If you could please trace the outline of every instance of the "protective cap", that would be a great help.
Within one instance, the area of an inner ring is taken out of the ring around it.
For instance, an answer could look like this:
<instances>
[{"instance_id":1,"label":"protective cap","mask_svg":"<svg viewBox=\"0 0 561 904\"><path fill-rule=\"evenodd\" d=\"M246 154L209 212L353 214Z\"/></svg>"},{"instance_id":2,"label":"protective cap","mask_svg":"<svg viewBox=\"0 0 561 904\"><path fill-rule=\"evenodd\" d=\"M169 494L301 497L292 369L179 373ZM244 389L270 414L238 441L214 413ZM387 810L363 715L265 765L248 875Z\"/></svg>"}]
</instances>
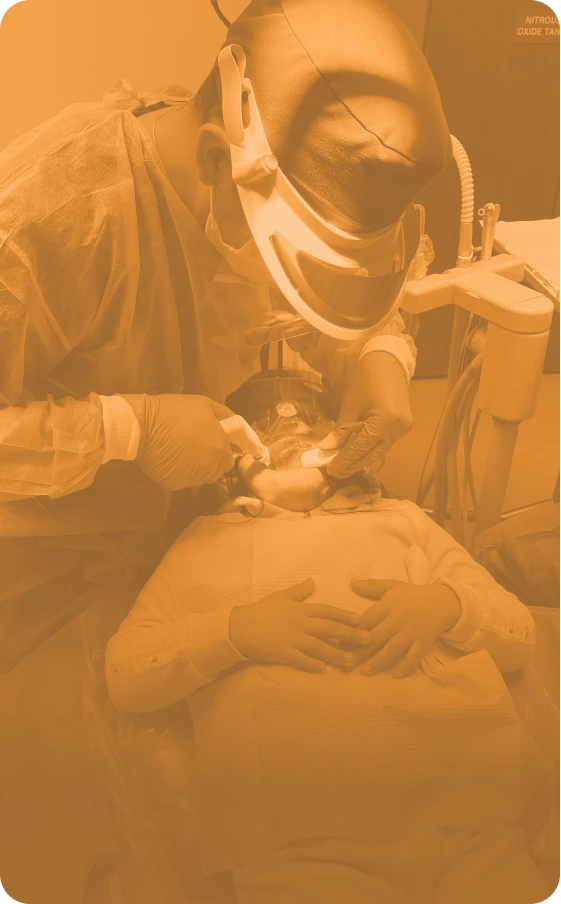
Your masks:
<instances>
[{"instance_id":1,"label":"protective cap","mask_svg":"<svg viewBox=\"0 0 561 904\"><path fill-rule=\"evenodd\" d=\"M316 200L353 221L362 230L375 231L391 225L404 213L408 205L444 166L451 151L450 139L437 88L425 58L408 29L381 0L254 0L229 29L226 44L240 44L247 58L246 75L251 81L270 148L290 182L313 207Z\"/></svg>"},{"instance_id":2,"label":"protective cap","mask_svg":"<svg viewBox=\"0 0 561 904\"><path fill-rule=\"evenodd\" d=\"M412 204L391 226L372 232L342 230L317 212L295 188L279 166L265 133L252 83L246 74L246 55L241 45L228 45L219 52L218 63L222 88L222 108L225 130L229 139L232 173L246 219L259 252L274 282L295 313L287 320L283 307L271 312L272 322L283 331L313 327L331 336L348 340L364 338L378 329L390 318L402 295L410 266L419 245L419 222Z\"/></svg>"}]
</instances>

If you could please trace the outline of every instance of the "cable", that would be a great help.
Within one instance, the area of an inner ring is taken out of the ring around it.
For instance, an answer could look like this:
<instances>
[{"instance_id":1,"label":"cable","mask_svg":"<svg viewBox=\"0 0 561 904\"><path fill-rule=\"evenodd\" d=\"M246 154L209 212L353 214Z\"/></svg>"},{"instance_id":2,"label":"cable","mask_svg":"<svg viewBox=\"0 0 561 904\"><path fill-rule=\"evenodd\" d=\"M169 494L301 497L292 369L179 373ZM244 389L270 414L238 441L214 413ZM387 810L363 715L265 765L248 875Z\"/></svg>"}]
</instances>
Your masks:
<instances>
[{"instance_id":1,"label":"cable","mask_svg":"<svg viewBox=\"0 0 561 904\"><path fill-rule=\"evenodd\" d=\"M448 498L452 524L452 534L455 540L463 545L463 527L462 510L460 497L459 478L457 455L457 433L453 441L449 441L447 451L446 464L447 470L446 493Z\"/></svg>"},{"instance_id":2,"label":"cable","mask_svg":"<svg viewBox=\"0 0 561 904\"><path fill-rule=\"evenodd\" d=\"M444 408L443 408L434 431L423 465L419 479L416 501L416 504L421 507L432 487L434 480L434 465L428 476L426 484L424 482L425 474L427 470L431 453L433 449L444 414Z\"/></svg>"},{"instance_id":3,"label":"cable","mask_svg":"<svg viewBox=\"0 0 561 904\"><path fill-rule=\"evenodd\" d=\"M478 506L478 501L477 494L472 466L471 456L478 428L480 423L481 409L478 409L469 432L469 421L466 421L466 426L467 450L467 477L470 494L474 510L474 514L477 514Z\"/></svg>"},{"instance_id":4,"label":"cable","mask_svg":"<svg viewBox=\"0 0 561 904\"><path fill-rule=\"evenodd\" d=\"M429 467L429 463L434 446L438 436L446 407L442 411L438 421L426 456L424 461L419 480L416 501L417 505L422 506L434 483L434 462L425 480L425 477ZM467 353L469 350L469 344L472 336L479 327L480 318L472 314L462 343L460 371L458 375L460 378L466 369L467 363ZM473 326L471 322L473 318Z\"/></svg>"},{"instance_id":5,"label":"cable","mask_svg":"<svg viewBox=\"0 0 561 904\"><path fill-rule=\"evenodd\" d=\"M451 515L453 535L457 541L465 545L463 508L460 491L458 464L458 449L462 426L470 415L472 405L479 386L478 372L474 370L459 401L454 416L454 429L449 436L447 448L447 472L448 478L447 493Z\"/></svg>"},{"instance_id":6,"label":"cable","mask_svg":"<svg viewBox=\"0 0 561 904\"><path fill-rule=\"evenodd\" d=\"M211 4L217 15L223 24L228 28L230 27L232 23L225 16L220 9L218 0L210 0Z\"/></svg>"},{"instance_id":7,"label":"cable","mask_svg":"<svg viewBox=\"0 0 561 904\"><path fill-rule=\"evenodd\" d=\"M476 413L473 427L470 432L473 404L479 388L479 383L475 383L469 391L469 397L462 426L464 445L464 465L461 500L462 528L463 539L466 539L469 520L468 505L470 496L475 516L477 513L477 501L471 463L471 449L479 420L480 410Z\"/></svg>"},{"instance_id":8,"label":"cable","mask_svg":"<svg viewBox=\"0 0 561 904\"><path fill-rule=\"evenodd\" d=\"M446 493L446 473L448 446L452 434L457 442L456 423L457 412L465 401L465 392L472 382L478 375L482 364L482 354L478 354L468 366L456 384L448 399L444 410L436 444L434 470L434 520L442 526L444 522Z\"/></svg>"}]
</instances>

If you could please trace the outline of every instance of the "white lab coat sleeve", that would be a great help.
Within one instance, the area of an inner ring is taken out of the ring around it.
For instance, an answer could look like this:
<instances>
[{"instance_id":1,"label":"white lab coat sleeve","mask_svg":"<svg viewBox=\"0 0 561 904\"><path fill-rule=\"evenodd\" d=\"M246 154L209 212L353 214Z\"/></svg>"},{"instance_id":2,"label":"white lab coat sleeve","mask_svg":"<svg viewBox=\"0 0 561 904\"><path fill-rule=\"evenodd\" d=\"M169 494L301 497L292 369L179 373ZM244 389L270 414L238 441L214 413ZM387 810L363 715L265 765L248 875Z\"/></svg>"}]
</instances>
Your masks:
<instances>
[{"instance_id":1,"label":"white lab coat sleeve","mask_svg":"<svg viewBox=\"0 0 561 904\"><path fill-rule=\"evenodd\" d=\"M151 712L168 706L187 698L234 666L247 660L231 643L229 635L229 622L232 605L201 613L180 614L176 605L172 583L169 579L169 568L165 559L141 592L128 616L107 646L105 660L107 685L110 698L114 706L121 710L136 712Z\"/></svg>"},{"instance_id":2,"label":"white lab coat sleeve","mask_svg":"<svg viewBox=\"0 0 561 904\"><path fill-rule=\"evenodd\" d=\"M416 348L414 340L407 331L401 314L397 311L388 323L373 336L365 340L349 341L335 339L318 333L305 335L289 341L289 346L300 354L304 361L316 371L326 377L334 391L340 395L343 394L361 358L366 354L377 351L382 351L395 357L402 367L408 383L415 372Z\"/></svg>"},{"instance_id":3,"label":"white lab coat sleeve","mask_svg":"<svg viewBox=\"0 0 561 904\"><path fill-rule=\"evenodd\" d=\"M419 545L427 557L434 577L454 591L460 603L461 615L455 626L440 639L455 649L468 653L486 649L502 673L524 668L530 660L535 648L535 625L529 610L517 597L500 586L484 568L475 562L466 550L416 506L411 503L410 508L412 525Z\"/></svg>"}]
</instances>

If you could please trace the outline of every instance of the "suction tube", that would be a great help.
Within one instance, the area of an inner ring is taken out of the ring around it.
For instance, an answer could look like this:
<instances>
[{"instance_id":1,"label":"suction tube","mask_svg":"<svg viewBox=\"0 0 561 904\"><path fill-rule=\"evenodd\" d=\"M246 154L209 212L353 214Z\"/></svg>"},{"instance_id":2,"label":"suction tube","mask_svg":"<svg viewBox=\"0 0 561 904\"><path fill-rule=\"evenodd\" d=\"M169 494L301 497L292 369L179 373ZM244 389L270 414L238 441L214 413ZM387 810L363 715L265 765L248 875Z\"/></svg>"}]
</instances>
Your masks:
<instances>
[{"instance_id":1,"label":"suction tube","mask_svg":"<svg viewBox=\"0 0 561 904\"><path fill-rule=\"evenodd\" d=\"M468 155L460 141L455 136L451 136L453 154L459 173L461 188L461 207L460 230L457 261L456 267L469 267L473 257L473 236L474 202L474 184L472 170Z\"/></svg>"}]
</instances>

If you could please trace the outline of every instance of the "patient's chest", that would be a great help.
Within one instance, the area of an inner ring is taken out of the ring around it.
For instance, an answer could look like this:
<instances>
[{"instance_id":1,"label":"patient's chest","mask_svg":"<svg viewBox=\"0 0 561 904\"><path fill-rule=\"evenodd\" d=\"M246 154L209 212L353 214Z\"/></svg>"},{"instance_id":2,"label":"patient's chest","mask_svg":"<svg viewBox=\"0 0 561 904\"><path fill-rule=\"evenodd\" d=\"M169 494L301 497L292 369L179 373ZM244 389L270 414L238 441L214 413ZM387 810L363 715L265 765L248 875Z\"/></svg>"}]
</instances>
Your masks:
<instances>
[{"instance_id":1,"label":"patient's chest","mask_svg":"<svg viewBox=\"0 0 561 904\"><path fill-rule=\"evenodd\" d=\"M370 602L352 592L349 585L352 578L391 578L405 581L410 580L406 563L408 553L415 542L406 517L391 510L389 512L280 519L272 518L246 522L216 518L201 519L185 535L174 554L178 560L173 567L175 595L179 606L186 612L204 612L231 604L244 605L311 577L317 586L309 602L326 603L358 611L364 610Z\"/></svg>"},{"instance_id":2,"label":"patient's chest","mask_svg":"<svg viewBox=\"0 0 561 904\"><path fill-rule=\"evenodd\" d=\"M408 536L401 519L396 520L378 516L353 514L311 518L298 522L268 520L261 523L254 536L250 594L252 602L308 578L313 578L316 588L309 602L325 603L359 612L371 605L371 601L357 595L349 588L352 578L390 578L408 581L405 558L412 541Z\"/></svg>"},{"instance_id":3,"label":"patient's chest","mask_svg":"<svg viewBox=\"0 0 561 904\"><path fill-rule=\"evenodd\" d=\"M481 782L500 793L500 801L493 800L493 812L506 813L515 797L520 727L497 669L485 652L462 658L433 677L420 670L401 682L385 672L371 678L330 667L321 675L270 663L245 666L198 692L188 702L194 725L204 806L209 816L209 837L215 842L228 813L233 814L227 844L251 825L258 826L256 838L261 839L266 826L275 826L274 842L323 834L344 837L367 837L373 830L373 812L385 832L401 798L409 800L422 788L469 786ZM216 594L233 594L240 604L256 601L275 591L311 577L317 586L310 600L360 611L372 604L349 588L350 579L375 577L419 581L407 563L416 541L404 517L385 513L290 520L268 520L226 529L221 568L204 557L198 563ZM471 792L466 792L464 820L470 820ZM459 811L446 802L445 821ZM252 833L247 845L254 851Z\"/></svg>"}]
</instances>

